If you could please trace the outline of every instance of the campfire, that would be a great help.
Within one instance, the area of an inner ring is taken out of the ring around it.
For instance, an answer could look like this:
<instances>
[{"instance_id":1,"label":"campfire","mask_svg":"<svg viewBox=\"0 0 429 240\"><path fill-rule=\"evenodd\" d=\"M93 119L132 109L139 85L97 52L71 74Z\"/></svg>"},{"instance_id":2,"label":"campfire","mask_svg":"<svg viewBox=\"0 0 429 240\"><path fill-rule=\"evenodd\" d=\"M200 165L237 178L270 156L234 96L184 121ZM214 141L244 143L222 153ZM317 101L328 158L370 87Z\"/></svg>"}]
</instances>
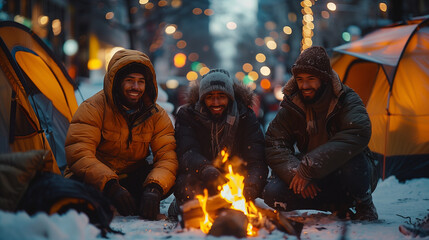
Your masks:
<instances>
[{"instance_id":1,"label":"campfire","mask_svg":"<svg viewBox=\"0 0 429 240\"><path fill-rule=\"evenodd\" d=\"M233 168L233 164L229 162L229 155L225 150L221 150L221 165L226 167L228 171L225 175L227 182L221 186L218 186L219 194L214 196L209 197L207 189L204 190L204 195L197 195L195 199L187 202L181 207L182 211L181 222L183 228L200 228L204 233L216 236L228 235L232 235L240 238L247 237L257 236L259 229L264 228L270 232L276 229L281 230L289 234L299 236L302 230L303 224L289 219L283 214L271 209L264 208L256 206L254 202L246 200L243 195L244 181L244 176L234 172Z\"/></svg>"}]
</instances>

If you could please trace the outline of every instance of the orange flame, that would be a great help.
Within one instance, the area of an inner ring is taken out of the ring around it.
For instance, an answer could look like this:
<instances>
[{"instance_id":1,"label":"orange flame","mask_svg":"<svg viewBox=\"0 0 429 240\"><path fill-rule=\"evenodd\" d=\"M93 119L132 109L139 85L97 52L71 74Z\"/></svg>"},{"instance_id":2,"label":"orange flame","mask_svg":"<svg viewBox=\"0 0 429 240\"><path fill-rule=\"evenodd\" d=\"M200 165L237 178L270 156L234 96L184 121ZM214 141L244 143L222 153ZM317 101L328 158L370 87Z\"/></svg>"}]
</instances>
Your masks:
<instances>
[{"instance_id":1,"label":"orange flame","mask_svg":"<svg viewBox=\"0 0 429 240\"><path fill-rule=\"evenodd\" d=\"M251 222L257 222L262 218L262 214L258 212L257 208L252 201L247 202L243 194L244 182L244 177L239 174L233 172L232 166L230 163L228 166L228 172L225 176L229 181L223 185L218 187L220 190L220 196L228 202L232 204L231 208L242 212L248 217L249 221L247 228L247 236L257 236L258 229L253 226ZM207 198L207 191L205 188L204 192L204 196L200 195L196 196L199 201L205 215L204 220L200 222L200 228L204 233L208 233L211 228L213 221L206 210ZM226 151L222 150L221 154L223 158L222 159L222 163L226 162L228 158L228 154Z\"/></svg>"},{"instance_id":2,"label":"orange flame","mask_svg":"<svg viewBox=\"0 0 429 240\"><path fill-rule=\"evenodd\" d=\"M195 196L198 200L203 211L204 215L204 221L201 221L200 224L200 228L203 232L207 234L211 228L213 223L213 221L211 217L209 215L206 209L206 205L208 197L208 193L207 189L204 189L204 196L200 195Z\"/></svg>"}]
</instances>

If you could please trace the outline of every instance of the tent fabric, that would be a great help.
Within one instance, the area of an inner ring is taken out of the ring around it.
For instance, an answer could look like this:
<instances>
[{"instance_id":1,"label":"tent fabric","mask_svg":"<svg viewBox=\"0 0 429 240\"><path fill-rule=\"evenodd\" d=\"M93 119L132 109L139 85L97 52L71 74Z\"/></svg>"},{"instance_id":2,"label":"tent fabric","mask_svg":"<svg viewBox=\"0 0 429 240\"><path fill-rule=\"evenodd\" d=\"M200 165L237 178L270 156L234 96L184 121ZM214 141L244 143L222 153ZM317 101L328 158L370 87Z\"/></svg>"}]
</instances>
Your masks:
<instances>
[{"instance_id":1,"label":"tent fabric","mask_svg":"<svg viewBox=\"0 0 429 240\"><path fill-rule=\"evenodd\" d=\"M43 133L39 135L37 127L39 123L34 111L33 110L22 85L15 70L17 67L10 56L4 43L0 38L0 81L2 86L9 86L1 89L6 93L1 96L10 96L10 98L5 100L1 106L2 129L1 136L8 136L0 138L2 147L2 153L19 152L24 152L29 150L50 149L48 145L46 145L47 140ZM53 159L52 164L47 164L44 170L59 173L60 171L51 151L49 157ZM15 114L11 115L12 111L11 106L14 101L16 104ZM10 134L14 136L14 141L11 143L9 138ZM14 125L20 126L18 128L10 129Z\"/></svg>"},{"instance_id":2,"label":"tent fabric","mask_svg":"<svg viewBox=\"0 0 429 240\"><path fill-rule=\"evenodd\" d=\"M334 51L341 54L333 63L333 67L345 84L353 88L361 97L366 106L372 125L372 137L369 144L370 149L383 158L383 177L386 173L394 175L398 174L405 178L411 178L417 176L429 177L429 109L427 105L429 98L429 19L424 19L408 25L399 25L380 29L354 42L334 48ZM427 169L426 173L417 167Z\"/></svg>"},{"instance_id":3,"label":"tent fabric","mask_svg":"<svg viewBox=\"0 0 429 240\"><path fill-rule=\"evenodd\" d=\"M9 140L9 132L10 124L9 126L10 116L10 100L12 97L12 88L8 82L6 81L0 80L0 101L2 104L0 110L0 152L2 153L11 152L11 150L9 144L7 144ZM0 71L0 79L6 79L6 77L3 71Z\"/></svg>"},{"instance_id":4,"label":"tent fabric","mask_svg":"<svg viewBox=\"0 0 429 240\"><path fill-rule=\"evenodd\" d=\"M4 145L0 149L2 153L43 149L51 151L56 162L50 171L59 172L58 166L63 170L66 165L64 146L65 137L72 117L78 106L74 91L74 83L61 63L57 61L51 51L42 40L29 29L22 25L14 22L5 21L0 23L0 83L2 95L0 99L4 100L0 110L1 135L0 144Z\"/></svg>"},{"instance_id":5,"label":"tent fabric","mask_svg":"<svg viewBox=\"0 0 429 240\"><path fill-rule=\"evenodd\" d=\"M14 47L13 51L15 59L20 67L36 86L54 105L70 122L72 117L71 109L68 106L67 98L64 97L64 90L60 84L60 83L56 81L52 81L52 79L56 79L55 75L51 71L42 59L35 53L29 50L30 49L21 48L17 51ZM73 86L71 84L65 89L70 90L74 93Z\"/></svg>"},{"instance_id":6,"label":"tent fabric","mask_svg":"<svg viewBox=\"0 0 429 240\"><path fill-rule=\"evenodd\" d=\"M335 51L348 54L359 58L385 65L396 66L399 61L400 55L410 35L416 28L419 24L412 24L414 25L399 26L379 30L369 34L362 39L346 44L340 46L335 48Z\"/></svg>"}]
</instances>

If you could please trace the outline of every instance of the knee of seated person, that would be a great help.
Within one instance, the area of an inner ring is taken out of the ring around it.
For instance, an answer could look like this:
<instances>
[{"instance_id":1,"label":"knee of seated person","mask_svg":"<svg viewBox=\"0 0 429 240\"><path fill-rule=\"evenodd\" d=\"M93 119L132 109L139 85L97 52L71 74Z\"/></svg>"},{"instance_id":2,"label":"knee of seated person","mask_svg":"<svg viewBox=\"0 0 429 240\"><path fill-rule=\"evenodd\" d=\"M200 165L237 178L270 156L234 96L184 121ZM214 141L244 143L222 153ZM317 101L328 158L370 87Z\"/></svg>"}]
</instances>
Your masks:
<instances>
[{"instance_id":1,"label":"knee of seated person","mask_svg":"<svg viewBox=\"0 0 429 240\"><path fill-rule=\"evenodd\" d=\"M266 204L272 207L274 207L274 203L275 203L278 197L279 193L284 192L282 191L281 190L281 185L275 182L269 182L265 187L262 193L262 196Z\"/></svg>"}]
</instances>

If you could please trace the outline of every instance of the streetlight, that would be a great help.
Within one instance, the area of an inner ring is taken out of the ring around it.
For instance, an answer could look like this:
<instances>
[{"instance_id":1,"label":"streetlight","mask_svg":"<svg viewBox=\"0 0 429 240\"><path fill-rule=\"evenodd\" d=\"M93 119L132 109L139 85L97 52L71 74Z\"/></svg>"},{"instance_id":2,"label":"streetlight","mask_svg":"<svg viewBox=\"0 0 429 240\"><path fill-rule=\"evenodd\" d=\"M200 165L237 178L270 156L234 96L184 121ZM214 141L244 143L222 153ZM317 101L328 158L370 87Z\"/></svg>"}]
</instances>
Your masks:
<instances>
[{"instance_id":1,"label":"streetlight","mask_svg":"<svg viewBox=\"0 0 429 240\"><path fill-rule=\"evenodd\" d=\"M327 3L327 8L331 11L336 11L337 6L336 5L336 4L332 2L328 2L330 3Z\"/></svg>"}]
</instances>

